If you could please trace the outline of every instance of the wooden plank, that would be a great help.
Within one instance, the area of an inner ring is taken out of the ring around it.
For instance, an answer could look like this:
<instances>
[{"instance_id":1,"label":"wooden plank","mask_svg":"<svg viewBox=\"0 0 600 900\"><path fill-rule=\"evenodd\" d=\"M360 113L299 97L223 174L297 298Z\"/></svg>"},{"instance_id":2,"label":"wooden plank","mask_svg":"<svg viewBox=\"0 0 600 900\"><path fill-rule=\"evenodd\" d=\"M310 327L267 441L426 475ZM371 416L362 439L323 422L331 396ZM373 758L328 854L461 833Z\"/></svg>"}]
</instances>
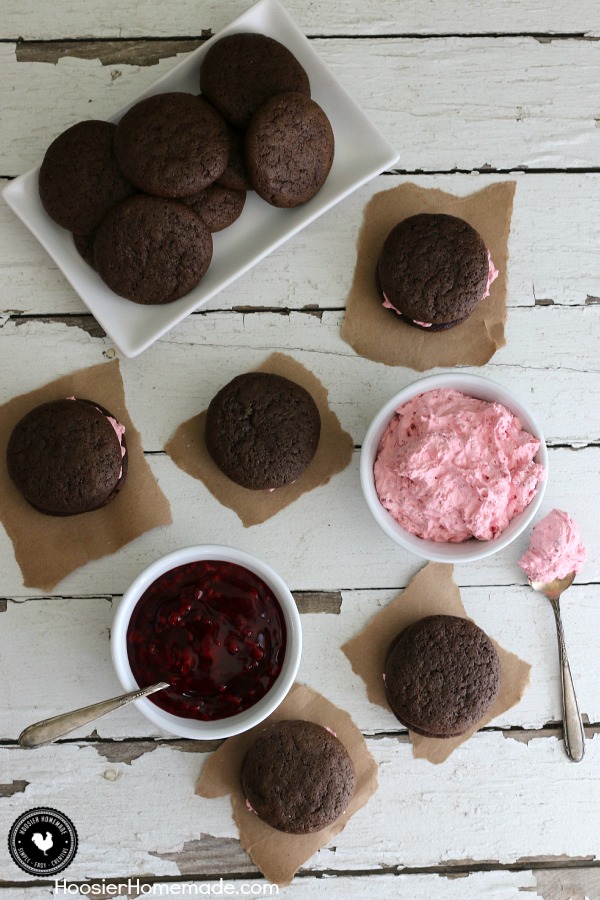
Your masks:
<instances>
[{"instance_id":1,"label":"wooden plank","mask_svg":"<svg viewBox=\"0 0 600 900\"><path fill-rule=\"evenodd\" d=\"M15 740L22 729L33 722L121 693L110 659L109 633L118 598L86 597L37 599L24 602L9 601L1 620L3 648L0 660L0 704L4 711L0 739ZM466 609L484 630L532 665L531 682L520 704L495 721L493 728L538 729L561 718L559 676L553 618L546 600L524 586L503 587L466 587L461 590ZM353 674L340 646L363 629L373 616L397 595L398 588L343 591L340 613L303 613L304 650L297 679L324 693L337 705L350 710L357 725L366 733L406 732L390 713L367 702L363 682ZM571 663L582 713L590 723L600 723L600 700L597 689L600 678L600 659L592 650L590 636L600 631L600 610L596 585L574 585L563 598L563 615ZM145 740L164 735L144 719L135 708L129 707L96 722L67 739L84 737L115 741L130 738ZM98 744L98 752L111 761L132 761L155 746L136 743L128 745ZM18 792L10 778L1 776L7 791ZM516 739L530 740L534 733L513 732ZM193 742L179 742L188 748L206 748ZM23 661L34 659L35 665Z\"/></svg>"},{"instance_id":2,"label":"wooden plank","mask_svg":"<svg viewBox=\"0 0 600 900\"><path fill-rule=\"evenodd\" d=\"M374 415L389 398L422 375L409 369L383 366L358 357L339 335L343 311L324 312L319 316L294 311L283 314L273 313L249 314L222 312L192 315L137 359L121 361L129 411L142 436L146 452L160 452L179 424L206 408L214 394L234 376L257 366L276 349L295 358L316 374L329 390L329 402L358 447ZM512 309L508 317L506 343L484 368L464 369L484 375L505 386L526 402L540 423L548 443L580 445L599 441L595 401L600 394L600 374L597 363L597 337L600 327L600 304L571 309L558 306ZM93 336L91 317L86 326L36 318L8 320L0 330L0 352L5 365L0 393L0 403L35 388L60 375L115 357L111 341ZM27 367L21 364L26 351Z\"/></svg>"},{"instance_id":3,"label":"wooden plank","mask_svg":"<svg viewBox=\"0 0 600 900\"><path fill-rule=\"evenodd\" d=\"M441 171L483 169L597 167L600 147L595 90L599 78L600 62L595 41L577 40L541 41L533 37L470 38L453 37L427 40L411 38L370 39L322 38L316 46L325 63L402 153L397 168L410 171ZM0 74L5 94L3 127L5 136L0 161L0 176L14 176L38 162L54 136L81 118L110 116L172 67L179 57L166 57L154 66L103 65L99 59L62 58L55 64L17 61L15 43L0 44Z\"/></svg>"},{"instance_id":4,"label":"wooden plank","mask_svg":"<svg viewBox=\"0 0 600 900\"><path fill-rule=\"evenodd\" d=\"M484 897L494 900L523 900L523 893L545 900L580 900L600 896L600 872L595 868L540 868L514 871L496 870L453 875L451 871L444 873L381 874L370 872L367 878L362 875L334 875L316 876L305 873L298 876L285 890L285 897L291 900L327 896L328 900L411 900L480 900ZM225 885L236 891L243 890L252 897L277 897L274 887L257 876L195 882L187 880L154 882L155 896L160 896L159 890L164 890L163 896L176 896L177 886L183 895L183 885L192 885L198 892L197 896L217 895ZM10 900L27 900L31 897L40 898L57 897L53 887L10 887ZM143 896L137 887L137 880L133 878L130 891L122 890L119 896L133 899ZM106 900L115 894L97 893L98 900ZM72 896L85 896L85 887L79 895L72 891ZM68 875L65 871L59 878L59 884ZM189 896L195 896L191 886Z\"/></svg>"},{"instance_id":5,"label":"wooden plank","mask_svg":"<svg viewBox=\"0 0 600 900\"><path fill-rule=\"evenodd\" d=\"M356 257L356 243L365 205L373 195L410 179L425 188L436 188L458 195L467 195L497 181L516 178L517 183L509 248L509 306L532 306L537 304L578 305L596 302L600 295L600 272L596 263L600 249L600 175L515 175L506 176L463 175L394 177L380 176L323 216L211 301L207 309L255 308L343 307L351 284ZM3 314L48 315L85 313L85 307L37 241L6 205L0 202L0 275L4 287L0 301L0 323ZM31 162L40 162L43 147ZM51 130L48 123L46 142Z\"/></svg>"},{"instance_id":6,"label":"wooden plank","mask_svg":"<svg viewBox=\"0 0 600 900\"><path fill-rule=\"evenodd\" d=\"M584 762L575 766L565 757L561 742L553 738L532 739L527 745L490 732L476 735L440 766L413 759L410 745L391 736L367 741L379 768L379 790L336 839L306 863L305 872L347 872L455 867L468 871L479 864L487 868L514 864L529 869L532 857L541 862L567 858L580 866L597 860L597 836L600 824L596 771L600 760L600 736L589 741ZM194 785L202 765L202 756L163 745L128 764L108 762L91 746L72 744L26 751L10 748L0 749L4 777L31 781L25 792L0 800L4 821L10 822L25 808L57 804L75 822L81 847L69 870L69 881L89 877L91 872L102 872L103 877L151 876L164 877L241 874L255 871L236 846L237 835L227 797L211 801L193 795ZM0 877L17 882L30 880L5 857L0 862Z\"/></svg>"},{"instance_id":7,"label":"wooden plank","mask_svg":"<svg viewBox=\"0 0 600 900\"><path fill-rule=\"evenodd\" d=\"M530 0L525 4L512 0L493 0L486 4L484 13L476 0L448 3L437 0L424 4L416 0L409 0L401 6L401 15L397 4L390 0L358 7L347 0L334 5L326 4L311 5L302 0L287 0L286 7L301 29L308 34L442 34L521 33L600 33L600 20L597 5L590 0L564 5L558 0ZM54 39L59 37L76 38L92 36L106 38L148 36L199 35L205 30L218 31L251 6L249 0L236 0L224 6L215 0L203 3L200 9L189 0L176 0L151 4L125 0L122 4L110 3L103 6L96 0L81 8L77 5L66 4L53 7L31 0L21 5L16 0L6 0L0 36L4 38Z\"/></svg>"},{"instance_id":8,"label":"wooden plank","mask_svg":"<svg viewBox=\"0 0 600 900\"><path fill-rule=\"evenodd\" d=\"M382 533L369 514L359 486L357 452L350 467L327 485L302 496L297 502L257 528L244 529L234 512L220 506L201 484L190 479L167 458L160 455L150 457L151 466L170 501L174 520L173 525L144 534L131 546L118 553L93 562L69 575L54 591L59 595L74 596L97 595L99 586L107 594L121 594L143 568L165 553L192 544L211 543L235 545L264 559L275 568L293 590L336 590L352 588L391 588L404 586L420 567L419 559L396 546ZM555 507L567 509L578 522L590 555L579 581L600 582L600 547L593 537L596 533L600 470L597 447L576 451L563 449L550 452L550 482L540 510L540 517ZM525 582L516 562L527 548L528 534L523 534L506 550L471 565L457 567L457 577L462 584L509 586ZM38 596L40 591L25 589L8 540L2 533L0 549L0 574L4 597Z\"/></svg>"},{"instance_id":9,"label":"wooden plank","mask_svg":"<svg viewBox=\"0 0 600 900\"><path fill-rule=\"evenodd\" d=\"M191 52L203 43L205 39L178 39L176 40L132 40L100 41L96 40L60 41L29 41L19 42L16 46L15 55L18 62L32 62L56 64L62 59L69 57L84 59L100 60L103 65L119 65L154 66L162 59Z\"/></svg>"},{"instance_id":10,"label":"wooden plank","mask_svg":"<svg viewBox=\"0 0 600 900\"><path fill-rule=\"evenodd\" d=\"M403 587L421 565L418 559L388 540L373 521L360 492L357 452L351 466L328 485L304 495L297 502L257 528L244 529L234 512L220 506L201 484L190 479L167 458L160 455L150 457L151 466L171 503L174 525L147 533L120 553L93 562L69 575L54 591L68 596L97 595L99 585L108 594L121 594L141 570L165 552L197 543L233 544L264 559L276 569L293 590L335 590L351 588ZM600 548L595 540L599 481L598 447L577 451L562 449L553 450L550 457L551 479L540 510L540 517L555 506L569 510L579 524L590 555L580 580L600 582ZM470 565L457 568L459 582L474 585L512 585L525 581L516 563L527 547L528 535L522 534L508 550ZM38 595L39 591L24 588L8 539L2 535L0 570L4 597Z\"/></svg>"}]
</instances>

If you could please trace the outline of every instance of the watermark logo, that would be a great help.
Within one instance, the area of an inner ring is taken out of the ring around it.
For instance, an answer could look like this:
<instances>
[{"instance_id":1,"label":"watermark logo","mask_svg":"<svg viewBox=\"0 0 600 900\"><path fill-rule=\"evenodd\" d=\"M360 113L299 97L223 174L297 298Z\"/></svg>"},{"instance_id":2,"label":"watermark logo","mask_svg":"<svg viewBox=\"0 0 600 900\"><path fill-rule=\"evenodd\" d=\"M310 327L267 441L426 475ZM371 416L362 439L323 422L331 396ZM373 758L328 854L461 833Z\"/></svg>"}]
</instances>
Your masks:
<instances>
[{"instance_id":1,"label":"watermark logo","mask_svg":"<svg viewBox=\"0 0 600 900\"><path fill-rule=\"evenodd\" d=\"M218 881L206 882L194 882L154 883L130 878L126 881L116 882L103 879L91 882L68 882L64 880L55 879L53 894L60 896L73 895L79 897L139 897L163 898L184 897L275 897L279 895L279 885L263 882L225 881L222 877Z\"/></svg>"},{"instance_id":2,"label":"watermark logo","mask_svg":"<svg viewBox=\"0 0 600 900\"><path fill-rule=\"evenodd\" d=\"M76 829L69 818L57 810L50 808L35 808L21 815L13 824L10 830L8 840L9 851L13 860L23 871L33 875L54 875L65 869L72 861L76 854L78 842Z\"/></svg>"}]
</instances>

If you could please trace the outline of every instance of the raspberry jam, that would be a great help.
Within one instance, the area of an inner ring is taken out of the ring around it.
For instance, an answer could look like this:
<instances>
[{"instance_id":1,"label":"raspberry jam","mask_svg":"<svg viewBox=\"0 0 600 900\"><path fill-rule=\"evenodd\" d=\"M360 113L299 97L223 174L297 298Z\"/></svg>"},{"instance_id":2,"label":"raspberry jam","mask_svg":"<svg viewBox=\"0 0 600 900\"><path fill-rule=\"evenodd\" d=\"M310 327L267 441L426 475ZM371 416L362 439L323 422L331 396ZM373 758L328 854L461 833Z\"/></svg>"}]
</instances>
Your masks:
<instances>
[{"instance_id":1,"label":"raspberry jam","mask_svg":"<svg viewBox=\"0 0 600 900\"><path fill-rule=\"evenodd\" d=\"M257 703L270 689L280 673L286 648L286 628L282 610L274 594L261 578L242 566L224 561L204 560L183 565L164 573L145 591L134 608L127 632L128 659L134 677L141 687L165 680L172 686L147 698L164 710L178 716L203 720L218 720L242 712Z\"/></svg>"}]
</instances>

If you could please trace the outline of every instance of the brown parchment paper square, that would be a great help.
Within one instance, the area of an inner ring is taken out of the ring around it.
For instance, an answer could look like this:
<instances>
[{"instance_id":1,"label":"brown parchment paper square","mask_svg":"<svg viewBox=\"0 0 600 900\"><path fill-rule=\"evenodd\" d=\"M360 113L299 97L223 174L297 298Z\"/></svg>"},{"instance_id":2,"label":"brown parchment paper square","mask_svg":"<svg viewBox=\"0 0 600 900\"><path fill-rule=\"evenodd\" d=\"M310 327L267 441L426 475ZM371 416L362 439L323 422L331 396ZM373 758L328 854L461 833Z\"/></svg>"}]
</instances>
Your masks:
<instances>
[{"instance_id":1,"label":"brown parchment paper square","mask_svg":"<svg viewBox=\"0 0 600 900\"><path fill-rule=\"evenodd\" d=\"M400 631L426 616L443 614L469 618L463 605L458 587L454 581L452 564L428 563L411 581L405 590L371 620L364 630L341 647L350 662L353 670L365 682L368 700L392 712L386 698L383 677L387 653L392 640ZM531 666L493 641L500 659L502 680L500 692L486 716L466 733L458 737L444 739L424 737L409 730L415 758L424 758L433 763L440 763L447 759L454 750L481 728L520 701L528 684Z\"/></svg>"},{"instance_id":2,"label":"brown parchment paper square","mask_svg":"<svg viewBox=\"0 0 600 900\"><path fill-rule=\"evenodd\" d=\"M207 798L214 798L230 794L234 820L239 830L241 844L267 879L281 886L289 884L299 867L344 828L351 817L366 804L377 789L377 765L367 748L364 738L348 713L337 707L321 695L304 685L296 683L280 707L258 726L243 734L228 739L206 761L196 787L196 793ZM299 719L314 722L334 731L347 750L353 762L356 781L355 792L347 809L334 823L318 832L304 835L293 835L280 832L266 824L247 808L245 796L241 784L241 767L246 752L263 729L270 724L290 719Z\"/></svg>"},{"instance_id":3,"label":"brown parchment paper square","mask_svg":"<svg viewBox=\"0 0 600 900\"><path fill-rule=\"evenodd\" d=\"M236 484L221 472L208 453L204 438L206 410L181 424L164 449L176 465L188 474L201 481L219 502L236 513L245 527L262 523L295 501L303 494L329 482L332 477L347 467L351 461L354 443L352 436L343 430L337 417L328 404L328 392L316 376L292 358L281 353L274 353L254 370L283 376L299 384L311 394L318 408L321 419L321 432L317 452L307 469L294 483L278 488L272 492L251 490Z\"/></svg>"},{"instance_id":4,"label":"brown parchment paper square","mask_svg":"<svg viewBox=\"0 0 600 900\"><path fill-rule=\"evenodd\" d=\"M124 390L118 360L71 373L55 380L38 389L12 399L0 407L0 519L13 544L16 559L23 575L24 585L50 591L68 574L92 560L111 554L149 530L172 522L169 502L160 489L144 456L140 435L130 419L125 403ZM127 478L119 496L101 509L75 516L58 517L41 514L29 506L9 478L5 462L7 445L13 428L23 415L41 403L70 396L95 401L114 415L125 427L128 456Z\"/></svg>"},{"instance_id":5,"label":"brown parchment paper square","mask_svg":"<svg viewBox=\"0 0 600 900\"><path fill-rule=\"evenodd\" d=\"M362 357L391 366L403 366L422 371L435 367L449 367L459 365L483 366L505 342L504 331L506 316L508 241L516 182L495 183L468 197L458 197L436 189L424 189L412 183L406 183L374 195L365 208L362 225L357 244L357 260L352 284L341 329L341 337ZM490 296L480 303L465 322L448 331L429 333L406 324L390 310L383 307L375 282L376 266L385 238L398 221L419 213L443 213L457 216L469 222L481 235L500 274L490 287Z\"/></svg>"}]
</instances>

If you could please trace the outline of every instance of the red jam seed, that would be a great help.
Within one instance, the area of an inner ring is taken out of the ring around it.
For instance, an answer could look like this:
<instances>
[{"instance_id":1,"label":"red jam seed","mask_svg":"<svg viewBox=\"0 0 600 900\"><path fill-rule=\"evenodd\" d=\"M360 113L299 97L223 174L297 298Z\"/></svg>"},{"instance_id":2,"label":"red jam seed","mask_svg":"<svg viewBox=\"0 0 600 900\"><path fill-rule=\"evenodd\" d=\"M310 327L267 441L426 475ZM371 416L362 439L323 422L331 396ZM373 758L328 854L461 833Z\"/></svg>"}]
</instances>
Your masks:
<instances>
[{"instance_id":1,"label":"red jam seed","mask_svg":"<svg viewBox=\"0 0 600 900\"><path fill-rule=\"evenodd\" d=\"M164 573L142 595L133 611L127 634L128 657L132 672L139 685L144 686L160 681L168 681L172 686L148 698L158 706L173 715L204 720L218 720L248 709L266 694L279 676L286 648L286 631L283 613L274 593L257 575L234 563L210 560L186 564Z\"/></svg>"}]
</instances>

